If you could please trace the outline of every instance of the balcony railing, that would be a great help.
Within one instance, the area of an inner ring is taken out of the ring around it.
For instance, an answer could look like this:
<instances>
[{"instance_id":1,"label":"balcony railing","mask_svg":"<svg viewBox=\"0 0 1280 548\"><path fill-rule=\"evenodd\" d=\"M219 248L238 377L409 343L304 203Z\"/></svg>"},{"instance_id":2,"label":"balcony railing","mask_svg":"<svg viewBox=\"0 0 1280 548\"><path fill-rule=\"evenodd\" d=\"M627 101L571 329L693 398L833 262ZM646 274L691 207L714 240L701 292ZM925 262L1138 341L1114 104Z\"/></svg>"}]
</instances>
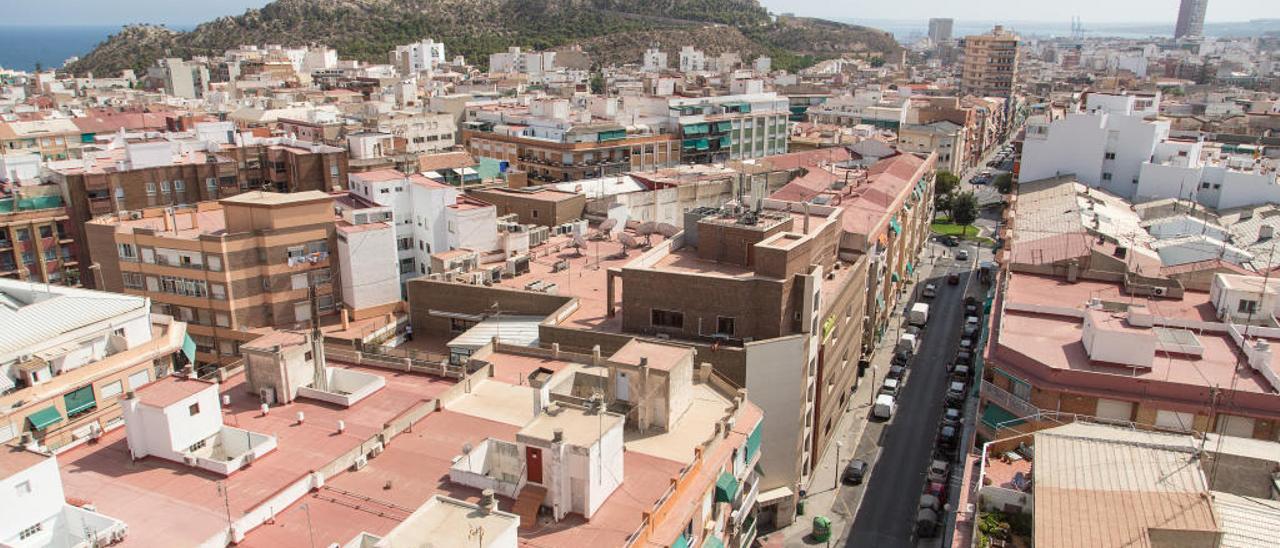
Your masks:
<instances>
[{"instance_id":1,"label":"balcony railing","mask_svg":"<svg viewBox=\"0 0 1280 548\"><path fill-rule=\"evenodd\" d=\"M984 380L981 387L982 394L990 401L1019 417L1028 417L1040 414L1040 409L1027 401L989 382Z\"/></svg>"}]
</instances>

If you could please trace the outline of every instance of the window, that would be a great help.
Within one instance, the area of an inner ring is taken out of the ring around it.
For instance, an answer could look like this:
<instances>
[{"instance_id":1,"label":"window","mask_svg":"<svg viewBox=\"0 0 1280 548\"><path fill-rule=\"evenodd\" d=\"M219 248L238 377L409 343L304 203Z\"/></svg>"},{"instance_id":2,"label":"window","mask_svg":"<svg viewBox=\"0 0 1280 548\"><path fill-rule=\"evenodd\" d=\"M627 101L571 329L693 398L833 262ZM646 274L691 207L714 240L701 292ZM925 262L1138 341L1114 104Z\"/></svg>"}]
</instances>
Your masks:
<instances>
[{"instance_id":1,"label":"window","mask_svg":"<svg viewBox=\"0 0 1280 548\"><path fill-rule=\"evenodd\" d=\"M200 411L199 403L197 402L191 404L188 408L189 416L193 416L197 415Z\"/></svg>"},{"instance_id":2,"label":"window","mask_svg":"<svg viewBox=\"0 0 1280 548\"><path fill-rule=\"evenodd\" d=\"M412 237L405 237L397 239L397 249L402 251L412 249L413 245L413 241Z\"/></svg>"},{"instance_id":3,"label":"window","mask_svg":"<svg viewBox=\"0 0 1280 548\"><path fill-rule=\"evenodd\" d=\"M226 300L226 290L225 285L221 284L209 284L210 294L214 299L219 300Z\"/></svg>"},{"instance_id":4,"label":"window","mask_svg":"<svg viewBox=\"0 0 1280 548\"><path fill-rule=\"evenodd\" d=\"M1107 160L1113 160L1116 158L1116 154L1113 152L1108 152L1104 154L1104 158Z\"/></svg>"},{"instance_id":5,"label":"window","mask_svg":"<svg viewBox=\"0 0 1280 548\"><path fill-rule=\"evenodd\" d=\"M122 244L118 244L118 253L120 258L133 261L137 260L136 248L131 244L124 243Z\"/></svg>"},{"instance_id":6,"label":"window","mask_svg":"<svg viewBox=\"0 0 1280 548\"><path fill-rule=\"evenodd\" d=\"M669 311L657 309L652 309L651 314L651 325L654 327L661 327L679 329L683 329L683 313L679 312Z\"/></svg>"},{"instance_id":7,"label":"window","mask_svg":"<svg viewBox=\"0 0 1280 548\"><path fill-rule=\"evenodd\" d=\"M408 258L400 260L400 273L404 274L412 272L414 268L414 258Z\"/></svg>"},{"instance_id":8,"label":"window","mask_svg":"<svg viewBox=\"0 0 1280 548\"><path fill-rule=\"evenodd\" d=\"M159 278L160 290L164 292L182 296L199 297L207 297L207 282L200 280L194 280L165 276Z\"/></svg>"},{"instance_id":9,"label":"window","mask_svg":"<svg viewBox=\"0 0 1280 548\"><path fill-rule=\"evenodd\" d=\"M99 392L99 395L104 399L117 396L123 391L123 385L122 381L116 381L109 384L104 385Z\"/></svg>"},{"instance_id":10,"label":"window","mask_svg":"<svg viewBox=\"0 0 1280 548\"><path fill-rule=\"evenodd\" d=\"M716 334L730 335L731 336L736 334L735 325L735 317L717 317L717 327Z\"/></svg>"},{"instance_id":11,"label":"window","mask_svg":"<svg viewBox=\"0 0 1280 548\"><path fill-rule=\"evenodd\" d=\"M1207 189L1210 187L1210 183L1208 182L1203 182L1201 186L1202 189Z\"/></svg>"},{"instance_id":12,"label":"window","mask_svg":"<svg viewBox=\"0 0 1280 548\"><path fill-rule=\"evenodd\" d=\"M217 179L211 177L206 179L206 187L207 191L211 194L216 194L217 188Z\"/></svg>"},{"instance_id":13,"label":"window","mask_svg":"<svg viewBox=\"0 0 1280 548\"><path fill-rule=\"evenodd\" d=\"M1254 300L1241 299L1238 304L1238 308L1237 312L1241 314L1252 314L1256 313L1258 306L1258 302Z\"/></svg>"},{"instance_id":14,"label":"window","mask_svg":"<svg viewBox=\"0 0 1280 548\"><path fill-rule=\"evenodd\" d=\"M1217 183L1213 184L1213 189L1218 190L1216 189L1221 189L1221 185L1220 183Z\"/></svg>"},{"instance_id":15,"label":"window","mask_svg":"<svg viewBox=\"0 0 1280 548\"><path fill-rule=\"evenodd\" d=\"M1102 172L1102 180L1107 181L1113 180L1112 179L1112 174L1108 172L1104 172L1103 174Z\"/></svg>"},{"instance_id":16,"label":"window","mask_svg":"<svg viewBox=\"0 0 1280 548\"><path fill-rule=\"evenodd\" d=\"M126 272L122 272L122 280L124 288L135 289L142 289L144 286L144 277L141 273L133 272Z\"/></svg>"},{"instance_id":17,"label":"window","mask_svg":"<svg viewBox=\"0 0 1280 548\"><path fill-rule=\"evenodd\" d=\"M176 192L185 192L185 182L182 180L173 180L173 190Z\"/></svg>"},{"instance_id":18,"label":"window","mask_svg":"<svg viewBox=\"0 0 1280 548\"><path fill-rule=\"evenodd\" d=\"M536 219L539 218L539 211L536 209L532 210L531 211L532 218Z\"/></svg>"},{"instance_id":19,"label":"window","mask_svg":"<svg viewBox=\"0 0 1280 548\"><path fill-rule=\"evenodd\" d=\"M224 312L217 312L214 317L215 325L219 327L229 327L229 315Z\"/></svg>"},{"instance_id":20,"label":"window","mask_svg":"<svg viewBox=\"0 0 1280 548\"><path fill-rule=\"evenodd\" d=\"M31 237L28 229L24 228L16 229L16 239L21 242L29 241Z\"/></svg>"},{"instance_id":21,"label":"window","mask_svg":"<svg viewBox=\"0 0 1280 548\"><path fill-rule=\"evenodd\" d=\"M149 182L145 184L145 191L148 196L154 196L156 193L156 188L155 183Z\"/></svg>"},{"instance_id":22,"label":"window","mask_svg":"<svg viewBox=\"0 0 1280 548\"><path fill-rule=\"evenodd\" d=\"M19 536L19 540L24 540L33 536L39 533L43 530L41 522L21 530Z\"/></svg>"},{"instance_id":23,"label":"window","mask_svg":"<svg viewBox=\"0 0 1280 548\"><path fill-rule=\"evenodd\" d=\"M40 238L49 238L53 237L52 225L45 225L38 228Z\"/></svg>"},{"instance_id":24,"label":"window","mask_svg":"<svg viewBox=\"0 0 1280 548\"><path fill-rule=\"evenodd\" d=\"M287 257L291 259L300 258L304 255L305 251L304 246L294 246L287 249Z\"/></svg>"}]
</instances>

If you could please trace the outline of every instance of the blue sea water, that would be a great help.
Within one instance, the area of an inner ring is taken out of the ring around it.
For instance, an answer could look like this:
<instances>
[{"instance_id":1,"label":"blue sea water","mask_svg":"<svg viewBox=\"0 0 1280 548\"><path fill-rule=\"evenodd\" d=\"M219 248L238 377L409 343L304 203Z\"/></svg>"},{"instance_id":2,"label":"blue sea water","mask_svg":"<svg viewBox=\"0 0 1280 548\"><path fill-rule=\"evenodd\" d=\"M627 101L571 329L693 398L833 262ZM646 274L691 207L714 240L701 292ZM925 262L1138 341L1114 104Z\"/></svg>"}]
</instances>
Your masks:
<instances>
[{"instance_id":1,"label":"blue sea water","mask_svg":"<svg viewBox=\"0 0 1280 548\"><path fill-rule=\"evenodd\" d=\"M44 68L58 68L70 57L84 55L109 36L120 30L119 26L0 26L0 67L29 71L34 70L38 62Z\"/></svg>"}]
</instances>

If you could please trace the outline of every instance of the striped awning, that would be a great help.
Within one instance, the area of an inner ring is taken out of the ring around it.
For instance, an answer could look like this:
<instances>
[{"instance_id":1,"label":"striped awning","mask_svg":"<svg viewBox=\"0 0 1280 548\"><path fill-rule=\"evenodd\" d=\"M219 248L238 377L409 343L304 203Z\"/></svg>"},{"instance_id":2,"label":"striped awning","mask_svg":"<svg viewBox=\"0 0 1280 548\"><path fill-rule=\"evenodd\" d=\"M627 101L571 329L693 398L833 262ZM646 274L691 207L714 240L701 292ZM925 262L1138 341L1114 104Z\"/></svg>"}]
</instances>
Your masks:
<instances>
[{"instance_id":1,"label":"striped awning","mask_svg":"<svg viewBox=\"0 0 1280 548\"><path fill-rule=\"evenodd\" d=\"M52 405L27 416L27 420L30 424L33 430L42 431L46 429L50 426L63 420L62 416L56 407Z\"/></svg>"}]
</instances>

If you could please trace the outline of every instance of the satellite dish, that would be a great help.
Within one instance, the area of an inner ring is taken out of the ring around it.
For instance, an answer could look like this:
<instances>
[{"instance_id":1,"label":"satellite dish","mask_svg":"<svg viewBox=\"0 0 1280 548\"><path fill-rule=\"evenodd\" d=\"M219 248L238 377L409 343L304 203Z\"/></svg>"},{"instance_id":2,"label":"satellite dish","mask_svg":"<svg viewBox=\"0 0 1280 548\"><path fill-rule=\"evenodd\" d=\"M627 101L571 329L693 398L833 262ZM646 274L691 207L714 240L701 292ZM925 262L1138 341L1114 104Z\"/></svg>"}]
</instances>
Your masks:
<instances>
[{"instance_id":1,"label":"satellite dish","mask_svg":"<svg viewBox=\"0 0 1280 548\"><path fill-rule=\"evenodd\" d=\"M619 242L626 248L631 248L638 247L638 243L636 239L632 236L626 233L622 233L619 237Z\"/></svg>"},{"instance_id":2,"label":"satellite dish","mask_svg":"<svg viewBox=\"0 0 1280 548\"><path fill-rule=\"evenodd\" d=\"M641 223L636 230L637 233L641 235L648 235L652 234L656 231L657 227L657 223L652 221Z\"/></svg>"},{"instance_id":3,"label":"satellite dish","mask_svg":"<svg viewBox=\"0 0 1280 548\"><path fill-rule=\"evenodd\" d=\"M582 248L586 247L587 243L585 239L580 235L574 235L571 245L576 248Z\"/></svg>"},{"instance_id":4,"label":"satellite dish","mask_svg":"<svg viewBox=\"0 0 1280 548\"><path fill-rule=\"evenodd\" d=\"M599 227L600 232L607 232L612 230L617 224L617 218L609 218L604 220Z\"/></svg>"},{"instance_id":5,"label":"satellite dish","mask_svg":"<svg viewBox=\"0 0 1280 548\"><path fill-rule=\"evenodd\" d=\"M679 227L669 223L659 223L656 228L656 232L667 238L673 237L680 232Z\"/></svg>"}]
</instances>

